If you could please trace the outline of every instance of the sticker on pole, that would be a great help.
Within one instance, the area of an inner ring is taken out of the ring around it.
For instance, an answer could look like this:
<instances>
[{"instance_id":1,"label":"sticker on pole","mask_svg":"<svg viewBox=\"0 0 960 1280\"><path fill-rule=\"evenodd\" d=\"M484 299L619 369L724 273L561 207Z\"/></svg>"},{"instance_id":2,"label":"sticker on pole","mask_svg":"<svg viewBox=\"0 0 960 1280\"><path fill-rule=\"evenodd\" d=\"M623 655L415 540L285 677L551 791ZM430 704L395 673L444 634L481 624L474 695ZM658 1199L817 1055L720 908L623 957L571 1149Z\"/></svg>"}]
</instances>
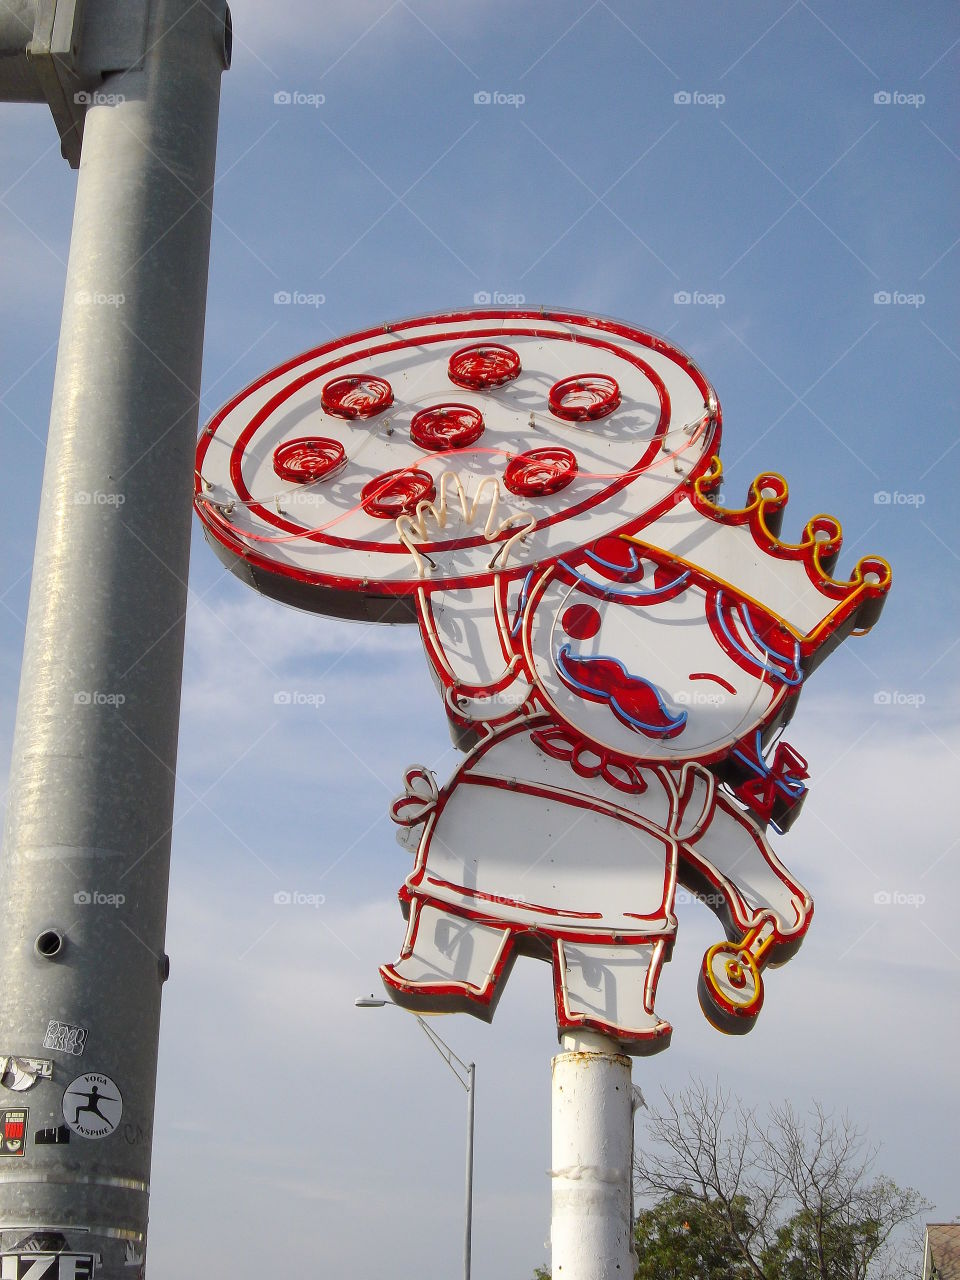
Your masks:
<instances>
[{"instance_id":1,"label":"sticker on pole","mask_svg":"<svg viewBox=\"0 0 960 1280\"><path fill-rule=\"evenodd\" d=\"M79 1136L88 1139L101 1139L113 1133L120 1121L123 1109L122 1096L114 1081L104 1075L96 1073L87 1073L76 1078L68 1087L63 1097L63 1116L69 1128Z\"/></svg>"},{"instance_id":2,"label":"sticker on pole","mask_svg":"<svg viewBox=\"0 0 960 1280\"><path fill-rule=\"evenodd\" d=\"M76 1056L82 1056L88 1035L88 1029L79 1025L66 1023L55 1020L49 1020L43 1043L44 1048L67 1053Z\"/></svg>"},{"instance_id":3,"label":"sticker on pole","mask_svg":"<svg viewBox=\"0 0 960 1280\"><path fill-rule=\"evenodd\" d=\"M29 1113L28 1109L0 1109L0 1156L17 1157L22 1157L25 1153L28 1117Z\"/></svg>"},{"instance_id":4,"label":"sticker on pole","mask_svg":"<svg viewBox=\"0 0 960 1280\"><path fill-rule=\"evenodd\" d=\"M70 1143L70 1130L67 1125L62 1125L45 1127L35 1131L34 1145L61 1145Z\"/></svg>"},{"instance_id":5,"label":"sticker on pole","mask_svg":"<svg viewBox=\"0 0 960 1280\"><path fill-rule=\"evenodd\" d=\"M89 1280L96 1275L96 1256L88 1253L65 1253L31 1252L27 1253L8 1253L0 1255L0 1280Z\"/></svg>"}]
</instances>

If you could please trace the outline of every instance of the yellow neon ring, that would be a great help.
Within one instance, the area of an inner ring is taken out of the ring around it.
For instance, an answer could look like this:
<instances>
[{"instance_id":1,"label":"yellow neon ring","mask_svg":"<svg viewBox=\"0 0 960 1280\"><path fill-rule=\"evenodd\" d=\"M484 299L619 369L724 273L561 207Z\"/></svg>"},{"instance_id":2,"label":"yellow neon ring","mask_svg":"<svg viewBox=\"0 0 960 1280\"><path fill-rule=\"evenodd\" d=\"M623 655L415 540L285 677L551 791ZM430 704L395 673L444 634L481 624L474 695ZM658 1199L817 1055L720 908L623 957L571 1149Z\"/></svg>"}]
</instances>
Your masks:
<instances>
[{"instance_id":1,"label":"yellow neon ring","mask_svg":"<svg viewBox=\"0 0 960 1280\"><path fill-rule=\"evenodd\" d=\"M747 949L729 942L721 942L709 948L704 957L703 968L704 977L712 995L720 1006L738 1014L747 1014L762 1002L763 986L761 974L752 953ZM721 988L714 971L714 960L721 955L725 955L724 965L728 979L734 986L734 992L739 984L734 982L734 972L744 977L744 998L738 999L731 992L730 987Z\"/></svg>"}]
</instances>

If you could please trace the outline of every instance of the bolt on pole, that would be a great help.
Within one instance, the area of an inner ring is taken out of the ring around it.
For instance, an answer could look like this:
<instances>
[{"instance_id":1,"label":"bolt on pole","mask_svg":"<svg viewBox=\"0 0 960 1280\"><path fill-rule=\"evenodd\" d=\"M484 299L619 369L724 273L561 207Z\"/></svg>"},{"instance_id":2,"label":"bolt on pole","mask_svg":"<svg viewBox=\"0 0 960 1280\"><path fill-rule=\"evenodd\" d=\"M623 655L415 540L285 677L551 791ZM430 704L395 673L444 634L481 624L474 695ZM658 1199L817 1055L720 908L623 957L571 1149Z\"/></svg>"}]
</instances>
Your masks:
<instances>
[{"instance_id":1,"label":"bolt on pole","mask_svg":"<svg viewBox=\"0 0 960 1280\"><path fill-rule=\"evenodd\" d=\"M156 0L122 9L88 0L84 30L137 9L143 17L143 55L131 70L103 76L100 96L86 110L20 688L0 879L0 1124L14 1113L12 1146L0 1129L0 1254L60 1253L76 1276L131 1280L145 1256L161 989L168 970L164 946L191 521L191 507L221 73L229 63L229 16L224 1ZM1 1275L20 1275L19 1263L4 1258Z\"/></svg>"}]
</instances>

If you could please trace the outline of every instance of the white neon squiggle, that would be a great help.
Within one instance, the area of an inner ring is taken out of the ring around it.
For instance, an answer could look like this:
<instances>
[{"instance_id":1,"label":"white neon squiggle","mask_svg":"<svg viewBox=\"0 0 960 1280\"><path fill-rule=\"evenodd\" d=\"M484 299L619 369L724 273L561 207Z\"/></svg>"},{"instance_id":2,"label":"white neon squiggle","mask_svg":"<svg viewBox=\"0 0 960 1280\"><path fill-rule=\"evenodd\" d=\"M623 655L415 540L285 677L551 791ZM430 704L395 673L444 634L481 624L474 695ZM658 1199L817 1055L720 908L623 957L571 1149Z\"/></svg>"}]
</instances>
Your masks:
<instances>
[{"instance_id":1,"label":"white neon squiggle","mask_svg":"<svg viewBox=\"0 0 960 1280\"><path fill-rule=\"evenodd\" d=\"M399 539L412 556L419 576L424 577L427 571L425 560L435 567L429 557L417 548L414 539L429 540L431 529L427 518L432 518L432 524L438 531L446 528L448 516L448 488L455 485L459 514L464 524L468 527L476 523L485 491L489 492L488 505L483 532L484 539L491 543L519 521L523 521L514 534L499 547L490 564L499 559L501 568L505 563L513 546L536 528L536 518L532 515L511 514L497 524L496 517L502 500L499 481L495 477L487 476L481 482L473 498L468 497L458 472L450 470L442 472L437 482L438 501L424 500L416 504L415 515L404 514L397 518L396 525Z\"/></svg>"}]
</instances>

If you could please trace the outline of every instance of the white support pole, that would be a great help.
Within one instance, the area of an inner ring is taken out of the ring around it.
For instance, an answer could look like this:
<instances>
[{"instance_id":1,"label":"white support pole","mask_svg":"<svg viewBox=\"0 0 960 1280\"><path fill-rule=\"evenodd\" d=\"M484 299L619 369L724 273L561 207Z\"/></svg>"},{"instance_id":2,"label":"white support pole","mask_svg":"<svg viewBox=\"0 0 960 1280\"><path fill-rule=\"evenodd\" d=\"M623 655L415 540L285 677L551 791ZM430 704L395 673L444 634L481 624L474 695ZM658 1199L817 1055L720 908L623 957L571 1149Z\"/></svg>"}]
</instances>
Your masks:
<instances>
[{"instance_id":1,"label":"white support pole","mask_svg":"<svg viewBox=\"0 0 960 1280\"><path fill-rule=\"evenodd\" d=\"M620 1053L614 1040L591 1033L564 1033L561 1043L563 1051L552 1060L552 1274L555 1280L630 1280L634 1272L631 1237L633 1100L630 1058Z\"/></svg>"}]
</instances>

